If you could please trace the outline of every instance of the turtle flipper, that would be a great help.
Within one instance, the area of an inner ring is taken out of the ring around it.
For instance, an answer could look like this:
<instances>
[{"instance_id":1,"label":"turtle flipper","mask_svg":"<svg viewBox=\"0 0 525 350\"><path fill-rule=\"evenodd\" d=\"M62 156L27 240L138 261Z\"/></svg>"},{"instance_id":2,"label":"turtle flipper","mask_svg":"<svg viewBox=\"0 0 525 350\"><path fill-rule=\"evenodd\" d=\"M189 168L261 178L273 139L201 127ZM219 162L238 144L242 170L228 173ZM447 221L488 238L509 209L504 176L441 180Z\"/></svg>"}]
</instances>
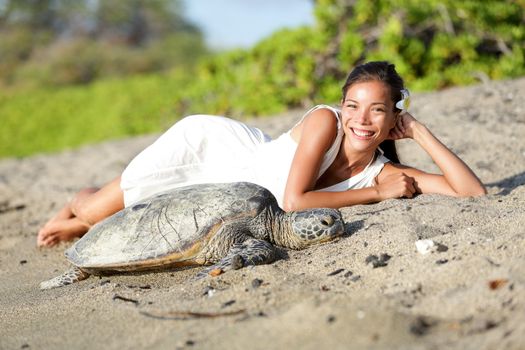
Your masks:
<instances>
[{"instance_id":1,"label":"turtle flipper","mask_svg":"<svg viewBox=\"0 0 525 350\"><path fill-rule=\"evenodd\" d=\"M56 288L71 284L88 278L91 275L77 267L73 267L65 272L63 274L49 280L40 283L40 289L42 290Z\"/></svg>"},{"instance_id":2,"label":"turtle flipper","mask_svg":"<svg viewBox=\"0 0 525 350\"><path fill-rule=\"evenodd\" d=\"M196 280L208 276L213 271L219 271L236 270L246 266L253 265L267 264L276 260L278 256L277 249L270 243L263 240L253 239L249 239L241 243L233 245L228 254L216 264L208 267L201 271L196 276Z\"/></svg>"}]
</instances>

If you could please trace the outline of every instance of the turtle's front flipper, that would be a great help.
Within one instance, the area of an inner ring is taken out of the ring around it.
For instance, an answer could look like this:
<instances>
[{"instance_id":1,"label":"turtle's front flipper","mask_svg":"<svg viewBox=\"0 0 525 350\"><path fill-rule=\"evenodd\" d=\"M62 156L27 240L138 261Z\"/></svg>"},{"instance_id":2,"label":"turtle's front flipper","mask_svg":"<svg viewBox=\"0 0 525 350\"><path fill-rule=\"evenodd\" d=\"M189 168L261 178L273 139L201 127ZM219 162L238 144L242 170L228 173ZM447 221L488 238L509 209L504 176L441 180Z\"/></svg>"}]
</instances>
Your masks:
<instances>
[{"instance_id":1,"label":"turtle's front flipper","mask_svg":"<svg viewBox=\"0 0 525 350\"><path fill-rule=\"evenodd\" d=\"M88 278L91 275L77 267L74 267L60 275L47 281L41 282L40 287L41 290L56 288L71 284Z\"/></svg>"},{"instance_id":2,"label":"turtle's front flipper","mask_svg":"<svg viewBox=\"0 0 525 350\"><path fill-rule=\"evenodd\" d=\"M236 270L246 266L252 265L267 264L275 261L278 257L277 249L270 243L263 240L253 239L249 239L241 243L233 245L227 256L220 260L217 264L207 267L196 275L196 278L199 279L208 276L213 271L219 271Z\"/></svg>"}]
</instances>

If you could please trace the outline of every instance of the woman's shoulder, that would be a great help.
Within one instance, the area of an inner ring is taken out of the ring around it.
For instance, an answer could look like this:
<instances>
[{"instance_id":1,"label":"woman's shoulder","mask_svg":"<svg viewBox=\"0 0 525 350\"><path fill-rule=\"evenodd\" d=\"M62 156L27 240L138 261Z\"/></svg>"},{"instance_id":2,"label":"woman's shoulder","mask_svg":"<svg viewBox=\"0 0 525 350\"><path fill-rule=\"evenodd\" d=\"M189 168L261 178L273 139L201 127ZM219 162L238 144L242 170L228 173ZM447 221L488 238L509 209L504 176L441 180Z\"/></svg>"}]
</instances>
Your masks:
<instances>
[{"instance_id":1,"label":"woman's shoulder","mask_svg":"<svg viewBox=\"0 0 525 350\"><path fill-rule=\"evenodd\" d=\"M334 108L327 105L317 105L304 114L300 121L290 130L290 134L297 143L302 137L303 133L311 134L309 136L324 135L329 139L333 139L338 132L341 123L337 112Z\"/></svg>"},{"instance_id":2,"label":"woman's shoulder","mask_svg":"<svg viewBox=\"0 0 525 350\"><path fill-rule=\"evenodd\" d=\"M313 107L305 113L301 119L296 125L300 124L307 119L316 121L320 123L327 123L331 126L336 125L339 129L341 125L340 111L334 107L324 104L320 104Z\"/></svg>"}]
</instances>

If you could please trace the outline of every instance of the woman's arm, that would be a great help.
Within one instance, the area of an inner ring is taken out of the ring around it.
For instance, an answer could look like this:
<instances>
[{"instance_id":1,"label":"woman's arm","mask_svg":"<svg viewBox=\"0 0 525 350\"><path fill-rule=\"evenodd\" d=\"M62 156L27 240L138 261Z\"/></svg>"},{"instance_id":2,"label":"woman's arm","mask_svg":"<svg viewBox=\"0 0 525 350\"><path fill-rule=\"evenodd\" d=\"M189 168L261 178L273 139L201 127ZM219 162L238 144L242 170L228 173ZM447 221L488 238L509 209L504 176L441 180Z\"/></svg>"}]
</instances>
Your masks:
<instances>
[{"instance_id":1,"label":"woman's arm","mask_svg":"<svg viewBox=\"0 0 525 350\"><path fill-rule=\"evenodd\" d=\"M339 208L348 206L375 202L389 198L411 197L415 190L412 177L393 174L383 182L384 187L381 192L375 187L337 192L326 192L314 191L318 175L325 153L332 145L337 134L337 121L332 111L325 109L317 109L302 122L297 149L290 170L284 196L283 210L289 211L317 207Z\"/></svg>"},{"instance_id":2,"label":"woman's arm","mask_svg":"<svg viewBox=\"0 0 525 350\"><path fill-rule=\"evenodd\" d=\"M435 193L461 197L474 196L478 196L486 194L486 190L484 186L471 169L456 155L437 139L428 129L409 114L406 113L400 116L395 128L392 130L391 135L393 139L411 138L417 142L422 148L432 159L442 172L443 175L430 174L416 169L399 165L388 164L378 178L379 187L386 176L394 174L403 174L413 178L416 190L420 193Z\"/></svg>"},{"instance_id":3,"label":"woman's arm","mask_svg":"<svg viewBox=\"0 0 525 350\"><path fill-rule=\"evenodd\" d=\"M314 191L315 185L324 154L335 138L336 122L330 111L321 109L313 112L304 122L301 138L290 171L284 197L284 210L289 211L315 207L322 207L339 208L353 205L371 203L393 198L407 197L411 198L416 193L436 193L454 196L477 196L486 194L486 189L469 167L458 157L445 146L424 126L407 113L401 116L391 134L393 139L412 138L427 152L442 171L443 175L430 174L417 169L397 164L387 163L377 179L377 185L373 187L336 192L326 192Z\"/></svg>"},{"instance_id":4,"label":"woman's arm","mask_svg":"<svg viewBox=\"0 0 525 350\"><path fill-rule=\"evenodd\" d=\"M285 190L283 208L287 211L303 209L309 207L321 207L321 205L315 205L316 201L308 198L308 193L314 189L317 179L317 175L322 164L323 158L326 152L331 146L337 135L337 120L332 111L323 107L314 111L304 119L298 127L300 130L293 129L292 134L293 138L299 140L289 173Z\"/></svg>"}]
</instances>

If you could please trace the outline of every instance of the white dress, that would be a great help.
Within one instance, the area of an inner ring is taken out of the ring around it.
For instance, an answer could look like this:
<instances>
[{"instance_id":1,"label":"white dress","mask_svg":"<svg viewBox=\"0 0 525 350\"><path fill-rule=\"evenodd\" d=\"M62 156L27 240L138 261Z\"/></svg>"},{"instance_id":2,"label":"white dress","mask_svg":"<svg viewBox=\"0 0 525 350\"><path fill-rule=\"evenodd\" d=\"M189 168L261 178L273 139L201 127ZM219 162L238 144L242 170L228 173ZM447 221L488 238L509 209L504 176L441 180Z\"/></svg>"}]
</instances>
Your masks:
<instances>
[{"instance_id":1,"label":"white dress","mask_svg":"<svg viewBox=\"0 0 525 350\"><path fill-rule=\"evenodd\" d=\"M245 181L256 183L270 190L275 196L281 206L288 174L297 146L288 131L273 141L259 129L225 117L205 115L194 115L185 118L175 124L152 144L134 158L123 172L121 180L125 206L129 206L143 199L164 191L193 184ZM380 154L360 173L342 182L319 191L341 191L372 186L375 178L389 160ZM327 105L318 105L307 112L299 122L316 109L327 108L333 112L338 122L336 139L324 157L318 177L322 175L336 157L343 138L343 133L339 111Z\"/></svg>"}]
</instances>

